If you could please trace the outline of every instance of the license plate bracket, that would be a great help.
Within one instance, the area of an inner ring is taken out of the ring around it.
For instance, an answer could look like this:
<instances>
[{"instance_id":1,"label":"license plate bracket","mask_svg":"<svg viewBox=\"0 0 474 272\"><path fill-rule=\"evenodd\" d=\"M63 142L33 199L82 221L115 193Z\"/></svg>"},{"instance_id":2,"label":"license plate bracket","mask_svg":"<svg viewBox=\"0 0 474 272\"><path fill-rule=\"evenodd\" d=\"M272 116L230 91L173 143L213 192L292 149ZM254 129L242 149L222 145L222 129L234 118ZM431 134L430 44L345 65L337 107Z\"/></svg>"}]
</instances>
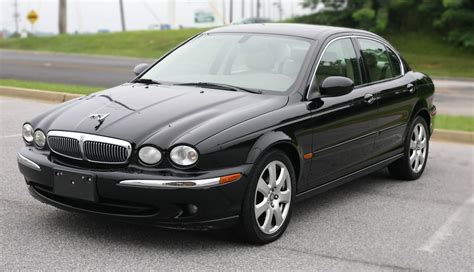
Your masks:
<instances>
[{"instance_id":1,"label":"license plate bracket","mask_svg":"<svg viewBox=\"0 0 474 272\"><path fill-rule=\"evenodd\" d=\"M89 201L97 202L98 198L96 188L96 176L92 174L83 172L72 172L66 171L59 169L54 169L54 193L61 196L78 199Z\"/></svg>"}]
</instances>

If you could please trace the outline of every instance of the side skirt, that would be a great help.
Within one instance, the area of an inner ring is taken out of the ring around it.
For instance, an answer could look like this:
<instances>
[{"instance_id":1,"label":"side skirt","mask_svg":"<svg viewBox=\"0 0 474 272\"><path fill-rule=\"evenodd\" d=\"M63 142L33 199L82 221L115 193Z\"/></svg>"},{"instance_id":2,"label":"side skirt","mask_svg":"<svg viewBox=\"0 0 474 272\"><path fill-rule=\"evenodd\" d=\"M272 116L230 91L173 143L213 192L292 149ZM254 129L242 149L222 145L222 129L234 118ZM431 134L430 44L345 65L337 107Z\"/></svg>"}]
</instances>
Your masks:
<instances>
[{"instance_id":1,"label":"side skirt","mask_svg":"<svg viewBox=\"0 0 474 272\"><path fill-rule=\"evenodd\" d=\"M296 201L300 201L311 197L317 194L321 193L338 186L343 184L381 169L387 166L391 163L404 156L403 154L399 154L389 158L357 171L334 180L318 186L308 190L300 193L296 195Z\"/></svg>"}]
</instances>

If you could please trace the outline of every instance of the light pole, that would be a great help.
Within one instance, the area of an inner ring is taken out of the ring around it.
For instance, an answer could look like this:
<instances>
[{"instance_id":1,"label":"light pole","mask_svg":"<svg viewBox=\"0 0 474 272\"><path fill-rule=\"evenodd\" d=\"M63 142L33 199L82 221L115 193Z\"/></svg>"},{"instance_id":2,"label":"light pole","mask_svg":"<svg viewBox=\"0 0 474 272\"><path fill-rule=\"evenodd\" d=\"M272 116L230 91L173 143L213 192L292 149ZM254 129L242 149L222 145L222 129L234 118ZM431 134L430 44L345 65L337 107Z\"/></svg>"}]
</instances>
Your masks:
<instances>
[{"instance_id":1,"label":"light pole","mask_svg":"<svg viewBox=\"0 0 474 272\"><path fill-rule=\"evenodd\" d=\"M232 23L233 19L233 0L230 0L230 8L229 15L230 13L229 18L229 22Z\"/></svg>"},{"instance_id":2,"label":"light pole","mask_svg":"<svg viewBox=\"0 0 474 272\"><path fill-rule=\"evenodd\" d=\"M256 15L257 18L260 18L260 10L261 4L260 0L257 0Z\"/></svg>"},{"instance_id":3,"label":"light pole","mask_svg":"<svg viewBox=\"0 0 474 272\"><path fill-rule=\"evenodd\" d=\"M226 22L226 8L225 1L227 0L222 0L222 8L223 12L222 10L223 19L223 23L225 26Z\"/></svg>"},{"instance_id":4,"label":"light pole","mask_svg":"<svg viewBox=\"0 0 474 272\"><path fill-rule=\"evenodd\" d=\"M18 1L16 0L14 2L14 14L13 14L15 25L15 34L19 34L19 15L20 17L18 10Z\"/></svg>"},{"instance_id":5,"label":"light pole","mask_svg":"<svg viewBox=\"0 0 474 272\"><path fill-rule=\"evenodd\" d=\"M59 0L59 18L58 22L59 30L59 34L63 34L67 32L67 11L66 0Z\"/></svg>"},{"instance_id":6,"label":"light pole","mask_svg":"<svg viewBox=\"0 0 474 272\"><path fill-rule=\"evenodd\" d=\"M124 13L123 0L119 0L120 12L121 23L122 31L124 32L126 31L125 18Z\"/></svg>"}]
</instances>

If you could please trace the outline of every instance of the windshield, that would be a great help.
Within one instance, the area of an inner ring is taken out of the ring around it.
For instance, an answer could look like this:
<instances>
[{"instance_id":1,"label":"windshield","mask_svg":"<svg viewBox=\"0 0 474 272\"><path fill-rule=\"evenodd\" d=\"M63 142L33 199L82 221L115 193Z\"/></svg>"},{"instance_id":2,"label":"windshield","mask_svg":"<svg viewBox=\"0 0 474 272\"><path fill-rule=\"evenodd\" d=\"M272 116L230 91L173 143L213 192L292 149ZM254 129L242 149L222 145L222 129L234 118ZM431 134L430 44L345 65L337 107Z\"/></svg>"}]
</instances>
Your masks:
<instances>
[{"instance_id":1,"label":"windshield","mask_svg":"<svg viewBox=\"0 0 474 272\"><path fill-rule=\"evenodd\" d=\"M178 83L212 83L225 84L243 88L265 91L285 92L293 85L300 71L306 55L311 45L308 40L293 37L256 34L237 34L204 34L196 38L177 49L158 63L141 77L161 82Z\"/></svg>"}]
</instances>

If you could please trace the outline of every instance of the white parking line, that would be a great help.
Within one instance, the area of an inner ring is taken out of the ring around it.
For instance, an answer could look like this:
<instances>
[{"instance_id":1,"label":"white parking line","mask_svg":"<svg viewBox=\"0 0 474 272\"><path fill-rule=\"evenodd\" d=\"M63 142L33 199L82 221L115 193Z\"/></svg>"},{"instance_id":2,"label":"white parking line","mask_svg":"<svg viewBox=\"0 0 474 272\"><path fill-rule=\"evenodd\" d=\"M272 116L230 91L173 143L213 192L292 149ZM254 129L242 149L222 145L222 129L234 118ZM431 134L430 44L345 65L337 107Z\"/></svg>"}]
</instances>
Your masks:
<instances>
[{"instance_id":1,"label":"white parking line","mask_svg":"<svg viewBox=\"0 0 474 272\"><path fill-rule=\"evenodd\" d=\"M22 136L22 134L14 134L12 135L0 136L0 138L10 138Z\"/></svg>"},{"instance_id":2,"label":"white parking line","mask_svg":"<svg viewBox=\"0 0 474 272\"><path fill-rule=\"evenodd\" d=\"M423 245L417 249L424 252L434 253L436 246L443 242L447 237L452 235L452 229L455 222L459 222L461 220L461 216L466 212L469 212L470 207L474 202L474 195L470 195L472 196L464 202L446 221Z\"/></svg>"}]
</instances>

